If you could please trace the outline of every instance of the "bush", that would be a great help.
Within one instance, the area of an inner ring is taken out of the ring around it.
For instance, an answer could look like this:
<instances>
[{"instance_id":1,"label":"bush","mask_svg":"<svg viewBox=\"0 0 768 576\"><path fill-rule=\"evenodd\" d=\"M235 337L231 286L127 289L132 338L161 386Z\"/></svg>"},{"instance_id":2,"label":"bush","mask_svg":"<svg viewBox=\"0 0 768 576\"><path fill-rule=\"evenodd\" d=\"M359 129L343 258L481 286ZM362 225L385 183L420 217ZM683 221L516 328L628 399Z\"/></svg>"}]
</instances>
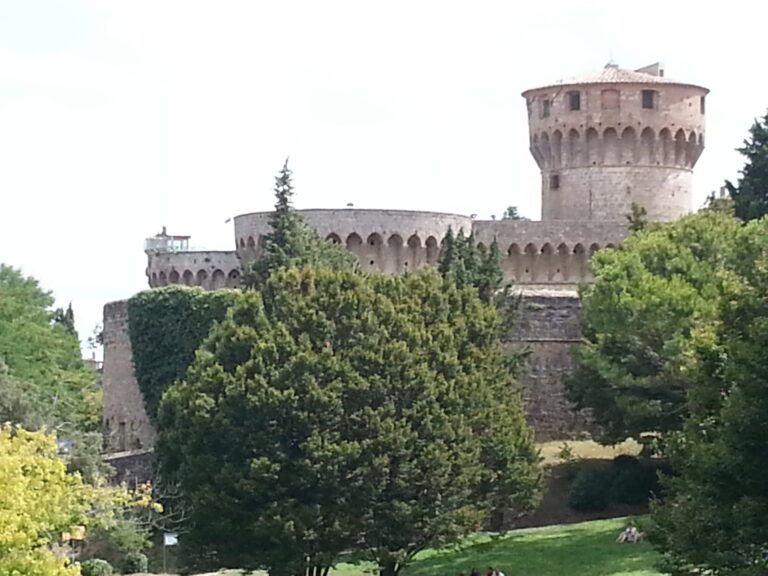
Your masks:
<instances>
[{"instance_id":1,"label":"bush","mask_svg":"<svg viewBox=\"0 0 768 576\"><path fill-rule=\"evenodd\" d=\"M114 571L111 565L106 560L98 559L90 559L81 563L81 576L112 576Z\"/></svg>"},{"instance_id":2,"label":"bush","mask_svg":"<svg viewBox=\"0 0 768 576\"><path fill-rule=\"evenodd\" d=\"M609 497L611 481L611 476L608 472L586 468L578 472L572 484L568 497L568 504L572 509L582 512L592 512L601 511L607 508L609 501Z\"/></svg>"},{"instance_id":3,"label":"bush","mask_svg":"<svg viewBox=\"0 0 768 576\"><path fill-rule=\"evenodd\" d=\"M122 571L126 574L132 574L136 573L147 572L148 568L148 558L143 552L128 552L123 559Z\"/></svg>"},{"instance_id":4,"label":"bush","mask_svg":"<svg viewBox=\"0 0 768 576\"><path fill-rule=\"evenodd\" d=\"M613 460L613 476L610 489L611 500L617 503L632 505L638 505L647 503L655 483L655 470L632 456L620 456Z\"/></svg>"}]
</instances>

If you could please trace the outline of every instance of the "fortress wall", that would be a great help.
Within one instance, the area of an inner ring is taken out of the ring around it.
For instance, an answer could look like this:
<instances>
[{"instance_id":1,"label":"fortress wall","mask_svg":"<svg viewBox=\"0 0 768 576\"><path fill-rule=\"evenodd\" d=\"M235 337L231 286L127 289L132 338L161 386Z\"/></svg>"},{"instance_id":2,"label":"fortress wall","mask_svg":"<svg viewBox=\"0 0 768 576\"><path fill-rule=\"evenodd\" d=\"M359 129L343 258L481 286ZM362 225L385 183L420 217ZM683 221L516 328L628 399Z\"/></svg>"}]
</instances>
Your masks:
<instances>
[{"instance_id":1,"label":"fortress wall","mask_svg":"<svg viewBox=\"0 0 768 576\"><path fill-rule=\"evenodd\" d=\"M181 284L191 286L200 286L207 289L230 288L238 287L240 280L240 264L235 251L191 251L189 252L174 252L148 253L148 266L146 271L150 287L154 288L171 284Z\"/></svg>"},{"instance_id":2,"label":"fortress wall","mask_svg":"<svg viewBox=\"0 0 768 576\"><path fill-rule=\"evenodd\" d=\"M102 381L103 389L103 421L108 452L119 452L153 447L155 433L145 410L142 396L134 374L131 344L129 334L127 300L107 303L104 308L103 329L104 351Z\"/></svg>"},{"instance_id":3,"label":"fortress wall","mask_svg":"<svg viewBox=\"0 0 768 576\"><path fill-rule=\"evenodd\" d=\"M592 277L587 260L599 249L617 247L628 234L627 221L614 222L542 221L474 221L475 239L488 246L496 239L502 254L502 265L505 281L520 285L572 286L590 281Z\"/></svg>"},{"instance_id":4,"label":"fortress wall","mask_svg":"<svg viewBox=\"0 0 768 576\"><path fill-rule=\"evenodd\" d=\"M581 336L579 321L580 305L578 294L574 291L523 290L517 325L508 343L511 351L528 351L529 355L524 373L520 380L529 424L534 428L538 441L572 438L585 428L586 416L573 411L565 395L564 380L574 367L570 351L579 343Z\"/></svg>"},{"instance_id":5,"label":"fortress wall","mask_svg":"<svg viewBox=\"0 0 768 576\"><path fill-rule=\"evenodd\" d=\"M472 225L471 219L465 216L442 213L395 210L334 209L323 210L300 210L307 224L318 232L321 237L342 245L357 256L363 270L378 271L391 274L401 273L437 263L440 243L450 227L456 232L463 228L468 234ZM265 236L269 231L268 219L271 213L253 213L235 217L235 233L238 254L243 262L257 258Z\"/></svg>"}]
</instances>

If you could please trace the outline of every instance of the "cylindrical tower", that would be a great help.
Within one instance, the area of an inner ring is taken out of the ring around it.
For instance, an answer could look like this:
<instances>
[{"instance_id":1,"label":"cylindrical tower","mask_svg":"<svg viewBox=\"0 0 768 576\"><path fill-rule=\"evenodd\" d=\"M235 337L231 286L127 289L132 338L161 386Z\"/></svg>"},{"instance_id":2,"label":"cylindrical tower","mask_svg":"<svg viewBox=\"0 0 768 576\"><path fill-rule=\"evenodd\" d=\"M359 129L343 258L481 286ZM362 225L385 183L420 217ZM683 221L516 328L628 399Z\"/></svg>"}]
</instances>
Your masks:
<instances>
[{"instance_id":1,"label":"cylindrical tower","mask_svg":"<svg viewBox=\"0 0 768 576\"><path fill-rule=\"evenodd\" d=\"M541 170L542 184L542 220L624 220L634 202L645 208L649 219L657 221L672 220L690 211L692 171L704 147L705 99L709 89L666 79L660 65L656 64L634 71L622 69L610 62L602 71L583 77L566 80L524 92L528 109L530 136L530 150Z\"/></svg>"}]
</instances>

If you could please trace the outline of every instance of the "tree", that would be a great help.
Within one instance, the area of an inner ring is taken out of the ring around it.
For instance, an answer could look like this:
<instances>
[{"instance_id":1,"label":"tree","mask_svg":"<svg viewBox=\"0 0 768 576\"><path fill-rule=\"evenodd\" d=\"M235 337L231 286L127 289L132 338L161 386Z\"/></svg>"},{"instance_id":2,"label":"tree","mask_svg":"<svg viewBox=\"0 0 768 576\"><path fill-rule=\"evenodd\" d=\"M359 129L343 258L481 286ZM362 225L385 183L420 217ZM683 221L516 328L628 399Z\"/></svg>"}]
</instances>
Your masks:
<instances>
[{"instance_id":1,"label":"tree","mask_svg":"<svg viewBox=\"0 0 768 576\"><path fill-rule=\"evenodd\" d=\"M626 215L630 230L633 232L638 232L646 228L648 224L647 215L647 211L644 207L633 202L631 205L631 209L630 213Z\"/></svg>"},{"instance_id":2,"label":"tree","mask_svg":"<svg viewBox=\"0 0 768 576\"><path fill-rule=\"evenodd\" d=\"M151 505L150 492L131 493L121 488L94 487L83 483L79 475L67 473L64 462L58 457L55 437L41 432L31 432L6 424L0 427L0 482L4 488L0 491L0 509L3 513L0 528L0 574L22 574L32 576L78 576L79 569L69 563L65 557L55 556L50 547L59 541L61 534L80 526L107 526L130 507Z\"/></svg>"},{"instance_id":3,"label":"tree","mask_svg":"<svg viewBox=\"0 0 768 576\"><path fill-rule=\"evenodd\" d=\"M735 213L738 218L747 221L760 218L768 213L768 114L761 119L756 119L749 131L749 138L744 141L744 145L737 150L747 159L736 186L728 180L725 184L734 203Z\"/></svg>"},{"instance_id":4,"label":"tree","mask_svg":"<svg viewBox=\"0 0 768 576\"><path fill-rule=\"evenodd\" d=\"M529 220L520 214L516 206L509 206L505 211L502 216L502 220Z\"/></svg>"},{"instance_id":5,"label":"tree","mask_svg":"<svg viewBox=\"0 0 768 576\"><path fill-rule=\"evenodd\" d=\"M723 287L723 297L719 299L717 328L711 333L712 345L696 349L696 383L689 396L689 415L681 431L670 440L669 454L676 474L667 480L667 497L654 505L652 539L664 554L666 571L674 575L715 574L734 576L756 576L768 573L768 484L765 480L765 464L768 451L768 360L765 353L768 342L768 226L765 220L752 222L739 231L734 258L737 263Z\"/></svg>"},{"instance_id":6,"label":"tree","mask_svg":"<svg viewBox=\"0 0 768 576\"><path fill-rule=\"evenodd\" d=\"M293 194L292 175L287 158L284 165L276 179L275 190L276 203L274 212L270 218L270 231L266 236L263 250L257 260L245 266L242 281L244 287L255 289L262 287L272 272L281 268L296 267L307 265L321 266L336 269L355 269L357 264L354 256L336 245L319 237L315 231L309 228L292 206Z\"/></svg>"},{"instance_id":7,"label":"tree","mask_svg":"<svg viewBox=\"0 0 768 576\"><path fill-rule=\"evenodd\" d=\"M494 307L482 302L473 288L460 289L430 270L399 277L305 268L276 271L259 292L248 292L204 343L184 382L170 387L160 404L157 452L163 474L179 482L191 514L183 546L199 568L227 564L244 568L268 568L270 575L325 575L343 551L358 550L379 564L382 575L396 575L421 548L450 542L476 528L491 509L501 505L523 509L536 498L540 480L537 454L524 417L519 392L511 381L499 337L499 317Z\"/></svg>"},{"instance_id":8,"label":"tree","mask_svg":"<svg viewBox=\"0 0 768 576\"><path fill-rule=\"evenodd\" d=\"M18 382L23 382L27 388L28 400L34 404L37 413L49 415L48 425L69 429L96 429L100 424L100 399L95 373L83 362L77 336L61 323L55 321L55 312L50 311L54 301L51 294L41 289L37 281L24 275L12 267L0 264L0 359L7 365L7 374ZM63 312L62 316L72 318L71 314ZM24 418L12 418L18 422Z\"/></svg>"},{"instance_id":9,"label":"tree","mask_svg":"<svg viewBox=\"0 0 768 576\"><path fill-rule=\"evenodd\" d=\"M582 291L584 343L574 351L575 369L566 384L569 397L578 408L589 408L598 427L597 436L603 442L612 443L647 433L665 434L679 429L687 412L687 393L694 382L690 366L692 351L716 321L720 287L729 270L735 266L734 251L740 221L720 212L707 211L633 234L627 239L622 250L599 251L591 261L595 282Z\"/></svg>"},{"instance_id":10,"label":"tree","mask_svg":"<svg viewBox=\"0 0 768 576\"><path fill-rule=\"evenodd\" d=\"M456 236L450 227L443 240L438 265L438 271L445 278L451 278L459 288L471 286L477 289L483 301L490 302L495 294L502 288L503 278L503 273L501 269L501 256L496 239L492 242L490 249L476 242L473 232L466 237L462 228Z\"/></svg>"},{"instance_id":11,"label":"tree","mask_svg":"<svg viewBox=\"0 0 768 576\"><path fill-rule=\"evenodd\" d=\"M53 312L53 322L61 326L70 334L76 338L78 337L75 325L74 312L70 302L66 309L58 308Z\"/></svg>"}]
</instances>

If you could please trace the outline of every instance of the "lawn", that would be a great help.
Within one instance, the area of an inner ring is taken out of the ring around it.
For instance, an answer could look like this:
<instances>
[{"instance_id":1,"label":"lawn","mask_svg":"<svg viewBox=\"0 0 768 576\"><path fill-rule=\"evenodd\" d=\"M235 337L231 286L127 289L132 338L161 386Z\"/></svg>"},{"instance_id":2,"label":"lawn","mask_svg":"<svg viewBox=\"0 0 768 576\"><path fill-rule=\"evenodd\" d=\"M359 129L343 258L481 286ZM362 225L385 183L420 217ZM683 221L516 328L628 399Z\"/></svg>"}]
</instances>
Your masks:
<instances>
[{"instance_id":1,"label":"lawn","mask_svg":"<svg viewBox=\"0 0 768 576\"><path fill-rule=\"evenodd\" d=\"M475 566L484 571L490 565L501 568L507 576L662 576L653 568L658 556L648 543L630 544L618 544L614 540L626 523L621 518L588 522L577 524L520 530L502 536L478 535L466 540L460 548L423 552L402 576L455 576L462 572L466 574ZM373 573L362 566L342 565L332 572L333 576L367 576ZM237 572L218 573L235 576Z\"/></svg>"}]
</instances>

